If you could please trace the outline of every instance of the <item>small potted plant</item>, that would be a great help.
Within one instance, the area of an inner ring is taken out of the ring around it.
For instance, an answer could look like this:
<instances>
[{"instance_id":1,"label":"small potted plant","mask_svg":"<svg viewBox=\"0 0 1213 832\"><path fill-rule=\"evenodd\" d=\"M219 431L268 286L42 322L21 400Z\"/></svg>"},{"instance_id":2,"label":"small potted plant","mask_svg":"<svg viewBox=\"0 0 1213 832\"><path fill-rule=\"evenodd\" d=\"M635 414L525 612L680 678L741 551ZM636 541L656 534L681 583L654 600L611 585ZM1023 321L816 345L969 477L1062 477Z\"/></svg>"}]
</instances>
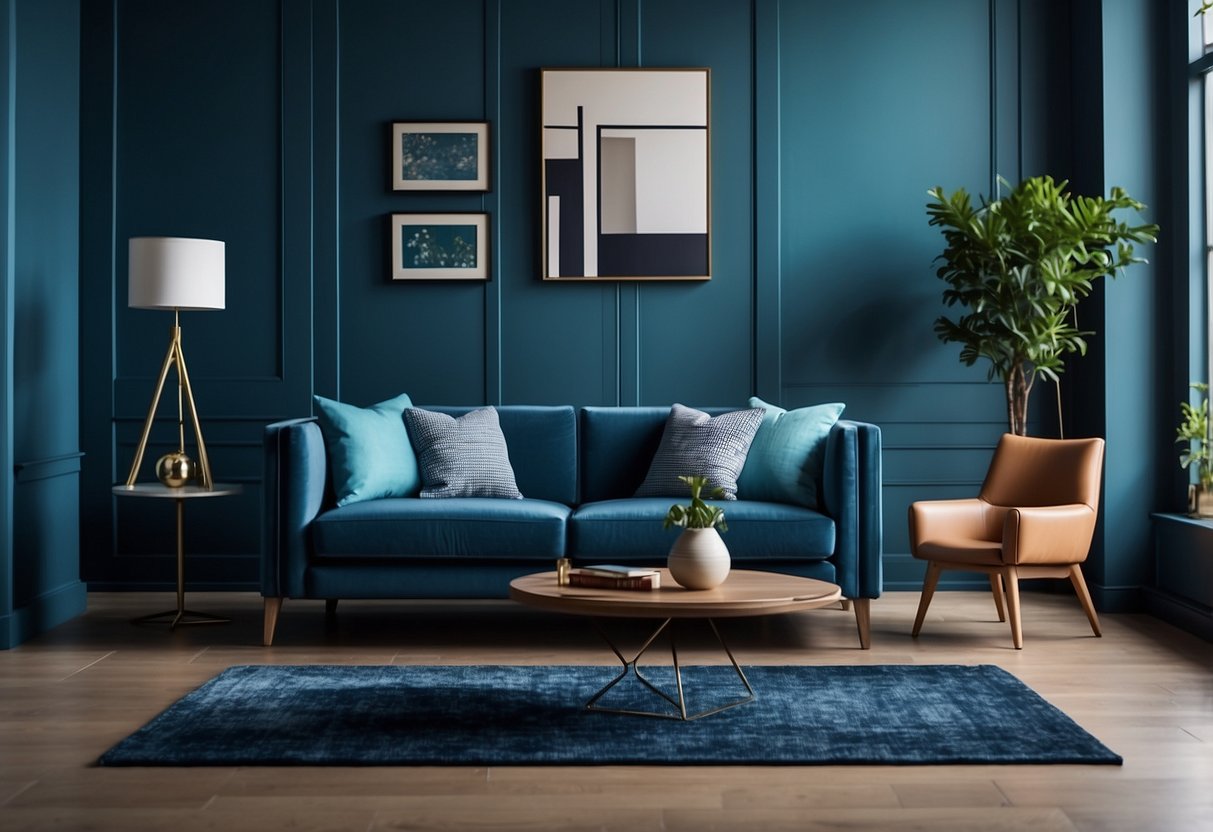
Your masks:
<instances>
[{"instance_id":1,"label":"small potted plant","mask_svg":"<svg viewBox=\"0 0 1213 832\"><path fill-rule=\"evenodd\" d=\"M731 559L719 532L727 531L723 508L709 505L701 496L708 479L702 476L679 476L689 487L691 495L690 505L676 504L668 509L663 528L678 527L684 529L671 549L667 564L673 578L678 584L688 589L712 589L725 581L731 567ZM723 495L723 489L717 488L710 494L713 499Z\"/></svg>"},{"instance_id":2,"label":"small potted plant","mask_svg":"<svg viewBox=\"0 0 1213 832\"><path fill-rule=\"evenodd\" d=\"M1179 403L1183 420L1177 429L1177 443L1181 443L1184 447L1180 454L1180 466L1186 470L1195 465L1198 482L1189 485L1188 508L1191 517L1213 517L1213 438L1210 434L1208 384L1195 382L1189 386L1201 394L1201 400L1199 406L1187 401Z\"/></svg>"}]
</instances>

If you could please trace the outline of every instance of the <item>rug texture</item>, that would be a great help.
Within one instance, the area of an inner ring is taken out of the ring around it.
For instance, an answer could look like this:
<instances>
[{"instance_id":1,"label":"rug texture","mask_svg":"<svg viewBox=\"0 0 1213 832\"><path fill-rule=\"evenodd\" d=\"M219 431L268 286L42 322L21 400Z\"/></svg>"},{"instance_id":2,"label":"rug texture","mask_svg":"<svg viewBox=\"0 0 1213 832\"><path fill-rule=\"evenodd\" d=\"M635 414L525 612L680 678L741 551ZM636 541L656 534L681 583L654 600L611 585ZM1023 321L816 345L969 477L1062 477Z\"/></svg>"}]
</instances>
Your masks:
<instances>
[{"instance_id":1,"label":"rug texture","mask_svg":"<svg viewBox=\"0 0 1213 832\"><path fill-rule=\"evenodd\" d=\"M236 666L181 699L101 757L100 765L185 766L220 765L365 765L842 764L1121 763L1121 758L1010 674L994 666L897 666L765 666L744 668L758 698L753 702L692 722L589 712L583 703L618 673L618 667L582 666ZM688 708L702 710L745 694L730 666L682 668ZM599 705L658 711L664 702L631 676L608 693ZM670 667L645 667L644 674L672 694L675 681Z\"/></svg>"}]
</instances>

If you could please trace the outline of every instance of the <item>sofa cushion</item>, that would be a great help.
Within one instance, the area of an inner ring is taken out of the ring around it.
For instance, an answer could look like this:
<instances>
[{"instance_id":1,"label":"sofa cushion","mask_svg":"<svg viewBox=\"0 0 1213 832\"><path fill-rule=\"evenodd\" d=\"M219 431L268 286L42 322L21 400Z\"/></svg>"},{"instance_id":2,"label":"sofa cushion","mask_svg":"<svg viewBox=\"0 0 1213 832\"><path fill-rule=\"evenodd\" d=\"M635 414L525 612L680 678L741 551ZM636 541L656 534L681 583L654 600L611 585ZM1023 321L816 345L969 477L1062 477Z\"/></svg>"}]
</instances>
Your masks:
<instances>
[{"instance_id":1,"label":"sofa cushion","mask_svg":"<svg viewBox=\"0 0 1213 832\"><path fill-rule=\"evenodd\" d=\"M609 500L585 504L575 509L569 520L569 555L581 562L642 562L652 565L662 565L678 533L679 529L663 529L663 519L671 503L669 498L656 497ZM750 560L817 560L831 557L835 544L835 525L832 519L812 509L786 504L741 500L732 502L708 501L724 508L729 531L721 535L735 562Z\"/></svg>"},{"instance_id":2,"label":"sofa cushion","mask_svg":"<svg viewBox=\"0 0 1213 832\"><path fill-rule=\"evenodd\" d=\"M664 428L661 440L644 481L634 494L638 497L659 496L682 496L688 493L688 487L678 477L697 475L707 478L706 494L720 488L725 500L736 500L737 479L745 463L747 453L764 415L760 407L713 416L677 403L672 406Z\"/></svg>"},{"instance_id":3,"label":"sofa cushion","mask_svg":"<svg viewBox=\"0 0 1213 832\"><path fill-rule=\"evenodd\" d=\"M482 497L519 499L523 496L517 487L505 440L500 427L497 411L492 407L479 408L459 417L413 407L404 411L404 419L418 459L422 482L421 498Z\"/></svg>"},{"instance_id":4,"label":"sofa cushion","mask_svg":"<svg viewBox=\"0 0 1213 832\"><path fill-rule=\"evenodd\" d=\"M492 498L462 498L434 500L402 498L358 503L324 512L312 524L314 551L319 558L430 558L434 557L555 559L564 555L567 519L571 510L563 504L533 499L504 500Z\"/></svg>"},{"instance_id":5,"label":"sofa cushion","mask_svg":"<svg viewBox=\"0 0 1213 832\"><path fill-rule=\"evenodd\" d=\"M572 406L513 405L497 405L496 409L519 490L529 498L554 501L571 505L577 503L577 427L576 412ZM460 417L476 408L466 406L427 406L426 409Z\"/></svg>"},{"instance_id":6,"label":"sofa cushion","mask_svg":"<svg viewBox=\"0 0 1213 832\"><path fill-rule=\"evenodd\" d=\"M420 486L418 463L402 419L402 412L412 404L409 395L401 395L365 409L319 396L313 397L317 410L317 417L328 453L333 489L338 506L385 497L403 497L416 495Z\"/></svg>"},{"instance_id":7,"label":"sofa cushion","mask_svg":"<svg viewBox=\"0 0 1213 832\"><path fill-rule=\"evenodd\" d=\"M845 408L843 403L832 403L800 408L789 411L753 397L749 401L750 406L765 409L765 415L750 447L744 467L738 480L738 494L740 498L791 503L813 508L819 508L818 483L821 479L826 441L830 430Z\"/></svg>"}]
</instances>

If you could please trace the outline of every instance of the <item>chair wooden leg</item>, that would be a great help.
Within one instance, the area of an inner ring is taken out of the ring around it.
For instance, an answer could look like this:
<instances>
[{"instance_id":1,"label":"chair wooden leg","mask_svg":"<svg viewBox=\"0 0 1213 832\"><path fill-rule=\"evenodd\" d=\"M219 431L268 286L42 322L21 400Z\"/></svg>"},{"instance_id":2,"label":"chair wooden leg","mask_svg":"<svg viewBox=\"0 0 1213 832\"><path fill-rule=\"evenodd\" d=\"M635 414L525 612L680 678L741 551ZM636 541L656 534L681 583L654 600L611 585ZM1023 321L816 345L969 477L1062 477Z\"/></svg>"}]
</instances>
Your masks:
<instances>
[{"instance_id":1,"label":"chair wooden leg","mask_svg":"<svg viewBox=\"0 0 1213 832\"><path fill-rule=\"evenodd\" d=\"M1017 568L1013 565L1004 566L1001 576L1006 594L1007 610L1011 628L1013 642L1015 649L1023 649L1023 640L1021 620L1021 612Z\"/></svg>"},{"instance_id":2,"label":"chair wooden leg","mask_svg":"<svg viewBox=\"0 0 1213 832\"><path fill-rule=\"evenodd\" d=\"M842 611L848 611L851 607L851 603L850 599L842 598L839 603Z\"/></svg>"},{"instance_id":3,"label":"chair wooden leg","mask_svg":"<svg viewBox=\"0 0 1213 832\"><path fill-rule=\"evenodd\" d=\"M264 646L272 646L277 619L279 613L284 599L281 597L264 597L264 619L263 642Z\"/></svg>"},{"instance_id":4,"label":"chair wooden leg","mask_svg":"<svg viewBox=\"0 0 1213 832\"><path fill-rule=\"evenodd\" d=\"M871 599L867 598L855 598L853 603L861 649L870 649L870 609Z\"/></svg>"},{"instance_id":5,"label":"chair wooden leg","mask_svg":"<svg viewBox=\"0 0 1213 832\"><path fill-rule=\"evenodd\" d=\"M325 599L325 611L326 617L332 617L336 615L338 603L339 599Z\"/></svg>"},{"instance_id":6,"label":"chair wooden leg","mask_svg":"<svg viewBox=\"0 0 1213 832\"><path fill-rule=\"evenodd\" d=\"M1001 575L997 573L989 573L989 580L998 616L999 622L1006 622L1006 617L1004 601L1004 593L1002 584Z\"/></svg>"},{"instance_id":7,"label":"chair wooden leg","mask_svg":"<svg viewBox=\"0 0 1213 832\"><path fill-rule=\"evenodd\" d=\"M1069 571L1069 577L1087 616L1096 638L1102 636L1101 630L1096 612L1080 566L1079 564L1071 564Z\"/></svg>"},{"instance_id":8,"label":"chair wooden leg","mask_svg":"<svg viewBox=\"0 0 1213 832\"><path fill-rule=\"evenodd\" d=\"M911 635L915 638L919 633L940 577L941 569L935 562L928 562L920 602Z\"/></svg>"}]
</instances>

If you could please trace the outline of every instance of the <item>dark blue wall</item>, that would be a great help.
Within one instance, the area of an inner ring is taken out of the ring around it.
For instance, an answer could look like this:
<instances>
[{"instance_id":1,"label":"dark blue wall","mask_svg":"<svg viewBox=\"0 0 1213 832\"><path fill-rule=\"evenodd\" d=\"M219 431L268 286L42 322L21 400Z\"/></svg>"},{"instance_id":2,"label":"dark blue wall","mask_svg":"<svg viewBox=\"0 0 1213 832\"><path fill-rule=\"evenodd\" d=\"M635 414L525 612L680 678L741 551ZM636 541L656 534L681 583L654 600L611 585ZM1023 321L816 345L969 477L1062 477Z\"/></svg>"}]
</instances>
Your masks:
<instances>
[{"instance_id":1,"label":"dark blue wall","mask_svg":"<svg viewBox=\"0 0 1213 832\"><path fill-rule=\"evenodd\" d=\"M164 2L157 0L85 0L82 278L84 490L84 574L93 587L168 586L173 578L171 511L109 498L109 484L125 475L167 336L167 315L126 309L126 239L140 233L215 237L228 243L228 309L183 316L186 351L217 477L246 485L244 496L188 509L191 587L256 586L261 427L273 419L309 413L312 392L365 404L405 391L424 403L738 404L754 393L789 407L831 400L847 401L847 415L884 428L886 577L889 588L918 587L922 571L909 559L904 511L911 500L973 495L1005 422L1004 393L932 335L942 288L931 266L942 240L925 222L926 191L935 184L989 194L997 173L1012 181L1042 171L1066 177L1085 152L1086 127L1072 117L1081 81L1071 65L1071 7L1051 0L878 0L862 3L797 0L454 0L440 3L363 0ZM705 283L550 284L539 281L538 68L550 66L708 66L712 72L713 279ZM492 188L486 195L394 194L388 186L387 135L392 120L489 120L493 130ZM387 279L390 212L487 210L492 217L492 281L394 285ZM1107 580L1121 581L1145 553L1107 548ZM1051 388L1041 388L1033 428L1055 431ZM1132 146L1108 174L1128 180L1145 148ZM173 441L168 418L158 426L152 459Z\"/></svg>"},{"instance_id":2,"label":"dark blue wall","mask_svg":"<svg viewBox=\"0 0 1213 832\"><path fill-rule=\"evenodd\" d=\"M80 455L78 397L79 62L80 18L79 3L10 0L0 3L0 282L3 291L0 321L3 391L0 395L0 619L0 647L10 647L81 612L85 605L84 585L79 580L79 487Z\"/></svg>"}]
</instances>

